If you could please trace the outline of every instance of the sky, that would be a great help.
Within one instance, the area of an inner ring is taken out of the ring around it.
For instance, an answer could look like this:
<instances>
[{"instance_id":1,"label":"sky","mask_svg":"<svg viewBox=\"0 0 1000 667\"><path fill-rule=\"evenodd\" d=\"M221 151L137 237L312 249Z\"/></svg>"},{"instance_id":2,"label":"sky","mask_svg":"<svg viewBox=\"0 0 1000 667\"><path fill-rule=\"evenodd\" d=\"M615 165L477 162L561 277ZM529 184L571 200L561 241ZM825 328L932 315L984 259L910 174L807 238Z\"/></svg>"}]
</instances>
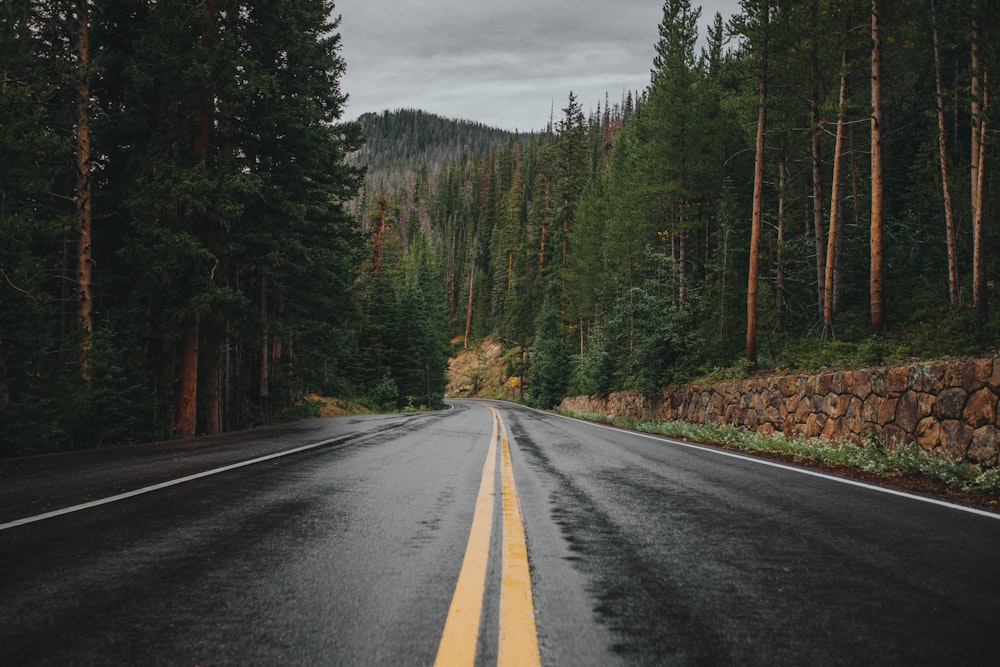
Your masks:
<instances>
[{"instance_id":1,"label":"sky","mask_svg":"<svg viewBox=\"0 0 1000 667\"><path fill-rule=\"evenodd\" d=\"M340 85L349 98L344 120L352 120L365 113L404 108L420 109L447 117L471 120L502 129L527 131L544 129L553 113L558 120L572 90L586 113L604 103L606 92L612 103L620 102L627 91L640 92L648 86L663 5L662 0L336 0L335 12L341 16L342 55L348 67ZM718 11L726 19L738 10L738 0L703 0L700 36Z\"/></svg>"}]
</instances>

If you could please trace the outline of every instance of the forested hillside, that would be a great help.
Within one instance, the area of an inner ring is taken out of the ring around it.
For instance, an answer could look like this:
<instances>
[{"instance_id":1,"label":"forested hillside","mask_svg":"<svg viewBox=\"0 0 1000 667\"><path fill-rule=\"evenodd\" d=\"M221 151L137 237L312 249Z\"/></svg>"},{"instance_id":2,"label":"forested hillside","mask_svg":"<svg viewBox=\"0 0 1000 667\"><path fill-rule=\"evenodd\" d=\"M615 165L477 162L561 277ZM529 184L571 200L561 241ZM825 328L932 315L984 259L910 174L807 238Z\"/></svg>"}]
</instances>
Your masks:
<instances>
[{"instance_id":1,"label":"forested hillside","mask_svg":"<svg viewBox=\"0 0 1000 667\"><path fill-rule=\"evenodd\" d=\"M462 164L474 157L499 149L520 135L490 127L472 121L449 119L418 110L401 109L361 115L358 120L364 141L360 149L350 156L350 163L366 167L367 190L376 190L380 184L392 189L398 189L415 175L439 173L450 163Z\"/></svg>"},{"instance_id":2,"label":"forested hillside","mask_svg":"<svg viewBox=\"0 0 1000 667\"><path fill-rule=\"evenodd\" d=\"M758 367L872 364L904 357L953 355L995 350L998 320L990 307L998 269L994 164L989 75L998 61L994 41L999 19L984 3L745 0L741 16L714 19L702 50L696 51L698 9L685 0L666 0L649 87L634 99L605 101L588 113L572 94L548 133L507 143L467 161L419 171L411 183L368 195L362 206L379 239L391 233L402 254L417 237L432 249L443 272L452 331L469 345L492 332L523 352L508 374L526 377L528 399L549 406L568 393L599 393L628 386L649 392L666 383L722 374L739 375Z\"/></svg>"}]
</instances>

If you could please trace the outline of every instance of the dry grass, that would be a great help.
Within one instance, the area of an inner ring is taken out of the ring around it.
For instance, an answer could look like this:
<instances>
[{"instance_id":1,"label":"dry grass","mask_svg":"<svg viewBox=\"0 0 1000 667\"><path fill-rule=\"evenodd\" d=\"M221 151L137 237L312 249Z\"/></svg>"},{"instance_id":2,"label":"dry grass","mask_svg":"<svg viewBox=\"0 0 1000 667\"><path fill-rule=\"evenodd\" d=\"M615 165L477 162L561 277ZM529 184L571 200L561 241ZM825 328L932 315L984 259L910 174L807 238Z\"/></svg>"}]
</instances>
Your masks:
<instances>
[{"instance_id":1,"label":"dry grass","mask_svg":"<svg viewBox=\"0 0 1000 667\"><path fill-rule=\"evenodd\" d=\"M308 395L309 400L318 404L320 417L328 417L348 415L369 414L372 412L363 406L342 399L325 397L315 394Z\"/></svg>"},{"instance_id":2,"label":"dry grass","mask_svg":"<svg viewBox=\"0 0 1000 667\"><path fill-rule=\"evenodd\" d=\"M509 396L509 386L506 371L507 366L504 349L501 343L491 336L487 338L477 347L459 351L449 362L449 382L446 397L502 397ZM461 344L462 339L457 339L454 343Z\"/></svg>"}]
</instances>

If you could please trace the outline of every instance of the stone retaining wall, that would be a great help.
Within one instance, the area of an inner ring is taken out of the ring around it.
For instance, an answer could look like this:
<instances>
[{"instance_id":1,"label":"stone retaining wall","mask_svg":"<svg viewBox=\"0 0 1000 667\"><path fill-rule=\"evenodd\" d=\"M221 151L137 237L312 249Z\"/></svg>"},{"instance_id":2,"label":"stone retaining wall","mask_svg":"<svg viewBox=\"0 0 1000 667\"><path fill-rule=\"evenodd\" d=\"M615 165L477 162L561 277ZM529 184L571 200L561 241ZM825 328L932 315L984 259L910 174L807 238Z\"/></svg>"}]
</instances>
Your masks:
<instances>
[{"instance_id":1,"label":"stone retaining wall","mask_svg":"<svg viewBox=\"0 0 1000 667\"><path fill-rule=\"evenodd\" d=\"M872 435L891 448L900 443L915 443L927 451L940 451L953 458L997 466L1000 444L998 401L1000 394L1000 357L985 357L856 370L826 371L811 375L760 376L742 380L667 388L660 396L643 396L629 392L615 393L605 397L574 397L563 400L562 408L608 415L734 425L767 434L779 432L788 435L860 442Z\"/></svg>"}]
</instances>

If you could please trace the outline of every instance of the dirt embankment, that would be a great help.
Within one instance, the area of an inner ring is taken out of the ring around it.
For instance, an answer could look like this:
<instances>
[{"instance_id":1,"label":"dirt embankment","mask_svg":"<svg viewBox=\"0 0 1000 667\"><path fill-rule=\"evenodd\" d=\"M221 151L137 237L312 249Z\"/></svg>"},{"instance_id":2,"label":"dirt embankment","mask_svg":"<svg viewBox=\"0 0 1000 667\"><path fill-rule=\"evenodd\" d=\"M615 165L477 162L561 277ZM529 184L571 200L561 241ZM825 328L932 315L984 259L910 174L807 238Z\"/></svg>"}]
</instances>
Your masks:
<instances>
[{"instance_id":1,"label":"dirt embankment","mask_svg":"<svg viewBox=\"0 0 1000 667\"><path fill-rule=\"evenodd\" d=\"M314 393L307 396L310 400L319 403L319 407L320 417L328 417L348 415L370 414L370 410L359 404L337 398L325 397Z\"/></svg>"},{"instance_id":2,"label":"dirt embankment","mask_svg":"<svg viewBox=\"0 0 1000 667\"><path fill-rule=\"evenodd\" d=\"M447 397L477 397L504 398L519 397L521 392L520 377L511 378L509 374L513 363L520 361L520 353L518 349L506 350L498 340L489 336L476 347L461 351L449 361L449 382L446 393ZM460 343L461 339L452 342Z\"/></svg>"}]
</instances>

